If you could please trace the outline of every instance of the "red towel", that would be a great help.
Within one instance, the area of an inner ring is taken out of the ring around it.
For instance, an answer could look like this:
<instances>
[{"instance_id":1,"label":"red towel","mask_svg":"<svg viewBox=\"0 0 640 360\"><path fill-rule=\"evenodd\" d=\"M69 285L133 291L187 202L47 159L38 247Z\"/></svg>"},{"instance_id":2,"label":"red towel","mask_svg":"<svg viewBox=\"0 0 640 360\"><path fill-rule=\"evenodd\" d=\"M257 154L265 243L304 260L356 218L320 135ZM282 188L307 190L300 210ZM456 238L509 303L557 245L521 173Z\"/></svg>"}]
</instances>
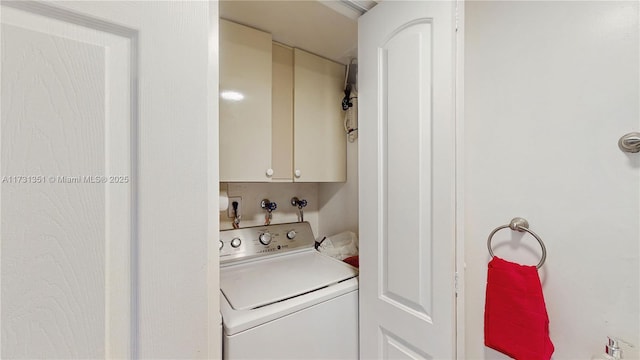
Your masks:
<instances>
[{"instance_id":1,"label":"red towel","mask_svg":"<svg viewBox=\"0 0 640 360\"><path fill-rule=\"evenodd\" d=\"M554 347L549 336L549 322L539 277L535 266L526 266L506 261L495 256L488 264L488 273L486 290L485 315L484 331L485 335L485 345L518 360L549 360L554 351Z\"/></svg>"},{"instance_id":2,"label":"red towel","mask_svg":"<svg viewBox=\"0 0 640 360\"><path fill-rule=\"evenodd\" d=\"M343 261L354 267L359 268L359 256L354 256L346 258Z\"/></svg>"}]
</instances>

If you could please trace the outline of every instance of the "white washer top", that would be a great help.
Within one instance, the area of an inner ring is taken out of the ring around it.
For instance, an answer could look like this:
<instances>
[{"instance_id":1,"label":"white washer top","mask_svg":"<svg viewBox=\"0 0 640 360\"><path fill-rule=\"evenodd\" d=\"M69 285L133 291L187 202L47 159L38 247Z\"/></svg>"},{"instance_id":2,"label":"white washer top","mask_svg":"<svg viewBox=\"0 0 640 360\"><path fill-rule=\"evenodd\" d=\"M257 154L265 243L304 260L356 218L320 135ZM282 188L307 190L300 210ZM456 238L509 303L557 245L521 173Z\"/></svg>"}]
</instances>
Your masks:
<instances>
[{"instance_id":1,"label":"white washer top","mask_svg":"<svg viewBox=\"0 0 640 360\"><path fill-rule=\"evenodd\" d=\"M220 289L234 310L246 310L253 309L274 303L313 291L358 276L358 270L338 260L328 257L312 249L303 252L284 255L225 267L220 270Z\"/></svg>"}]
</instances>

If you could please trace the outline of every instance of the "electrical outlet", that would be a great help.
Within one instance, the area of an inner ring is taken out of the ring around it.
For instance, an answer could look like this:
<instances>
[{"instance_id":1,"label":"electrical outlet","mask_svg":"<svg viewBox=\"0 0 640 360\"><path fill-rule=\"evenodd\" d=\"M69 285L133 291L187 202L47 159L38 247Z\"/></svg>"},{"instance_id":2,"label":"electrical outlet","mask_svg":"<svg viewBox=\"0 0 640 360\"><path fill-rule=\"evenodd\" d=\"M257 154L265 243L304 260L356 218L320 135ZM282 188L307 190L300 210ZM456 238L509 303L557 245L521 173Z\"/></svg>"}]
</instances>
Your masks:
<instances>
[{"instance_id":1,"label":"electrical outlet","mask_svg":"<svg viewBox=\"0 0 640 360\"><path fill-rule=\"evenodd\" d=\"M234 215L233 202L237 202L238 204L237 211L238 215L242 216L242 198L240 197L229 197L228 217L233 219Z\"/></svg>"}]
</instances>

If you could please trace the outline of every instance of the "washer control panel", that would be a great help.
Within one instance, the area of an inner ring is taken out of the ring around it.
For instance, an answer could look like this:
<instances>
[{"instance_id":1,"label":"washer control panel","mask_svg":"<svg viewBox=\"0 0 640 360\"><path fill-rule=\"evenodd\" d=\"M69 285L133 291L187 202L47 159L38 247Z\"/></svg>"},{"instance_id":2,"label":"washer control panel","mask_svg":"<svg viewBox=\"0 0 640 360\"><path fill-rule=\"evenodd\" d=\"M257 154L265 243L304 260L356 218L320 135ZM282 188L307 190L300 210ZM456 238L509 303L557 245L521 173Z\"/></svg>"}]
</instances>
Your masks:
<instances>
[{"instance_id":1,"label":"washer control panel","mask_svg":"<svg viewBox=\"0 0 640 360\"><path fill-rule=\"evenodd\" d=\"M266 226L259 226L225 230L220 231L220 262L225 263L231 261L240 260L277 253L306 248L313 248L315 241L309 222L274 224Z\"/></svg>"}]
</instances>

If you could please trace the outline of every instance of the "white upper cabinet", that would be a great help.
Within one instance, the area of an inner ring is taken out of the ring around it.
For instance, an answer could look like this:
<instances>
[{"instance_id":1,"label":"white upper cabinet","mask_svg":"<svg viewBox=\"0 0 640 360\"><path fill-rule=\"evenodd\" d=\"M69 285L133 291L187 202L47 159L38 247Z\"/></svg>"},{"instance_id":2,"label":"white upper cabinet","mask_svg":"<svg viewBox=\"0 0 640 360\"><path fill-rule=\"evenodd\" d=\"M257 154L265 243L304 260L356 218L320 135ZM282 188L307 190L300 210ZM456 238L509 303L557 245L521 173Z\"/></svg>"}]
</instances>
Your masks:
<instances>
[{"instance_id":1,"label":"white upper cabinet","mask_svg":"<svg viewBox=\"0 0 640 360\"><path fill-rule=\"evenodd\" d=\"M242 181L247 182L255 181L260 182L269 181L273 172L271 164L272 132L271 122L272 100L271 96L272 76L272 39L270 34L225 20L220 19L219 27L220 33L220 118L220 182Z\"/></svg>"},{"instance_id":2,"label":"white upper cabinet","mask_svg":"<svg viewBox=\"0 0 640 360\"><path fill-rule=\"evenodd\" d=\"M345 66L304 51L273 42L269 34L221 19L220 29L220 182L346 182L346 137L343 127L344 113L341 108Z\"/></svg>"},{"instance_id":3,"label":"white upper cabinet","mask_svg":"<svg viewBox=\"0 0 640 360\"><path fill-rule=\"evenodd\" d=\"M299 49L294 50L294 182L346 182L346 134L344 129L343 120L345 115L340 104L344 95L343 90L345 71L344 65L317 56Z\"/></svg>"},{"instance_id":4,"label":"white upper cabinet","mask_svg":"<svg viewBox=\"0 0 640 360\"><path fill-rule=\"evenodd\" d=\"M273 181L286 181L291 182L293 178L293 166L294 126L293 111L294 107L293 98L293 49L277 43L273 43L273 72L272 95L272 163L274 171Z\"/></svg>"}]
</instances>

